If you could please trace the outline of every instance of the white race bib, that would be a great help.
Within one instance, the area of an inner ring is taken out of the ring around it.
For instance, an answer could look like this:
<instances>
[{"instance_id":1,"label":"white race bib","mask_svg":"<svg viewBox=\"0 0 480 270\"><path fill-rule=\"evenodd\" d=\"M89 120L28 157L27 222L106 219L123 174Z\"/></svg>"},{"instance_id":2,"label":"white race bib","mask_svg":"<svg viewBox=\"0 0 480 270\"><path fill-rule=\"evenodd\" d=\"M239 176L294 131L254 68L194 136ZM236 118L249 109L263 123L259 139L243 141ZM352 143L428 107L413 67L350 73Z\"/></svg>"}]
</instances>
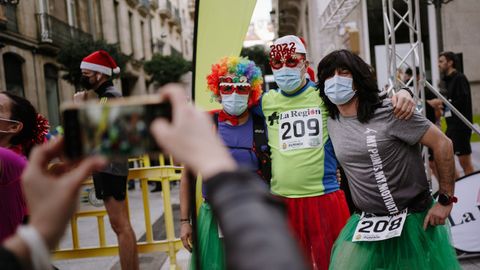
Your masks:
<instances>
[{"instance_id":1,"label":"white race bib","mask_svg":"<svg viewBox=\"0 0 480 270\"><path fill-rule=\"evenodd\" d=\"M322 147L322 140L323 136L322 131L322 119L321 110L318 108L308 108L304 109L298 109L280 113L279 120L279 147L280 151L286 151L309 148L318 148Z\"/></svg>"},{"instance_id":2,"label":"white race bib","mask_svg":"<svg viewBox=\"0 0 480 270\"><path fill-rule=\"evenodd\" d=\"M450 109L447 107L446 107L444 111L444 116L445 118L452 117L452 113Z\"/></svg>"},{"instance_id":3,"label":"white race bib","mask_svg":"<svg viewBox=\"0 0 480 270\"><path fill-rule=\"evenodd\" d=\"M381 216L367 217L363 214L358 223L355 232L353 236L352 242L363 241L380 241L400 236L402 232L405 221L407 217L407 208L401 212L395 215L385 216Z\"/></svg>"}]
</instances>

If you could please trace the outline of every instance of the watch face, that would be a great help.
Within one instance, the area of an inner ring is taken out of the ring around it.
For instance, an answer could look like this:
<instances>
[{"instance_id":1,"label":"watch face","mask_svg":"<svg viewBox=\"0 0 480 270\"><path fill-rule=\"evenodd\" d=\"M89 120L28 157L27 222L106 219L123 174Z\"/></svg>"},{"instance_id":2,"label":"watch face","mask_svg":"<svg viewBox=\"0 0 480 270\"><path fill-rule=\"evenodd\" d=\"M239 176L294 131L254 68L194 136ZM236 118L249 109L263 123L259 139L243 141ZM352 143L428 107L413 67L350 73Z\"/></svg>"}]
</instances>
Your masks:
<instances>
[{"instance_id":1,"label":"watch face","mask_svg":"<svg viewBox=\"0 0 480 270\"><path fill-rule=\"evenodd\" d=\"M442 193L440 194L439 194L438 198L438 202L443 205L448 205L452 202L450 202L450 197L447 195Z\"/></svg>"}]
</instances>

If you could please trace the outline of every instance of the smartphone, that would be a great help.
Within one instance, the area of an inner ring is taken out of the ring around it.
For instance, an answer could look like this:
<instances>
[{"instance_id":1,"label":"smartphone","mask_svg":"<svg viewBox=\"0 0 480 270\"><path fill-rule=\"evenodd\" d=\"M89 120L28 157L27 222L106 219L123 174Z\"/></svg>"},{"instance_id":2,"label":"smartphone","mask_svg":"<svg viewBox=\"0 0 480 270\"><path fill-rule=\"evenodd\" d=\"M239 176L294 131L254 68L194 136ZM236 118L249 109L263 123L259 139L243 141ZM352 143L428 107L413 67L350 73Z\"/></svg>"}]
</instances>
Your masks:
<instances>
[{"instance_id":1,"label":"smartphone","mask_svg":"<svg viewBox=\"0 0 480 270\"><path fill-rule=\"evenodd\" d=\"M171 120L171 107L170 103L161 101L159 95L146 95L111 99L103 104L96 101L91 101L79 104L71 102L62 105L61 107L64 131L65 145L65 153L67 158L74 160L88 155L97 154L103 155L111 159L121 159L127 157L136 157L144 154L159 153L160 151L155 141L150 133L150 125L154 119L161 117Z\"/></svg>"}]
</instances>

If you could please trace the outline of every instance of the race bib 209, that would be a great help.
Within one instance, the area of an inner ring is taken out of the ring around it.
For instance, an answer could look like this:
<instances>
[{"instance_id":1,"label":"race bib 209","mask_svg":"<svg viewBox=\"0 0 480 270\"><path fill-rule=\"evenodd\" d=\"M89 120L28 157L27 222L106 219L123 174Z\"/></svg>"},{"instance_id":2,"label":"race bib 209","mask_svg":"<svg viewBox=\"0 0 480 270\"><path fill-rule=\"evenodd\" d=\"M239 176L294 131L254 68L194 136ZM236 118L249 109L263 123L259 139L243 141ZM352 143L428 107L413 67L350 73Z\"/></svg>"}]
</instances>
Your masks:
<instances>
[{"instance_id":1,"label":"race bib 209","mask_svg":"<svg viewBox=\"0 0 480 270\"><path fill-rule=\"evenodd\" d=\"M322 131L322 116L319 108L307 108L305 109L299 109L282 112L279 118L279 147L280 151L286 151L309 148L318 148L322 147L322 140L323 136Z\"/></svg>"}]
</instances>

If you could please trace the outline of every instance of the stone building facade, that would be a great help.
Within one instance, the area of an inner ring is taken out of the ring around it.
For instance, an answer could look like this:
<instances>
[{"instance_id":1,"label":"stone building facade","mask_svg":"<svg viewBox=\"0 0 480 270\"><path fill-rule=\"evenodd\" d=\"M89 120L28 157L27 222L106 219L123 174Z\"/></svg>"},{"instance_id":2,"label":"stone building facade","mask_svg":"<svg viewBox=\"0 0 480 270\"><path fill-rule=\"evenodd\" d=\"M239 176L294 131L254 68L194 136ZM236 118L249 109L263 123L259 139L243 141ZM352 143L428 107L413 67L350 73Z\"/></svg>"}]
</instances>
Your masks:
<instances>
[{"instance_id":1,"label":"stone building facade","mask_svg":"<svg viewBox=\"0 0 480 270\"><path fill-rule=\"evenodd\" d=\"M148 76L143 69L143 62L151 59L154 53L182 55L187 61L192 59L193 28L194 10L195 5L193 0L30 0L20 0L17 6L6 5L0 6L0 89L13 92L29 99L39 112L47 116L53 126L60 124L59 105L62 101L70 100L75 92L74 87L62 79L62 70L55 58L60 48L72 39L87 38L97 40L102 39L109 43L118 44L123 54L131 56L131 60L127 64L124 76L114 82L124 95L138 95L154 91L153 86L148 83Z\"/></svg>"},{"instance_id":2,"label":"stone building facade","mask_svg":"<svg viewBox=\"0 0 480 270\"><path fill-rule=\"evenodd\" d=\"M384 44L384 37L382 13L382 1L374 0L272 0L272 9L271 13L277 35L295 34L304 37L307 42L310 60L315 68L323 56L336 49L347 49L352 50L370 64L375 65L375 46ZM426 1L420 0L420 10L427 80L431 81L434 85L438 85L440 78L438 71L438 48L437 31L443 31L443 49L463 54L463 70L470 82L474 114L480 114L480 56L477 49L480 39L477 27L480 23L480 16L477 15L480 10L480 1L474 0L455 0L443 5L441 9L441 15L442 23L441 28L437 30L435 8ZM408 29L401 29L396 36L398 43L408 43ZM398 0L393 2L404 5L402 1Z\"/></svg>"}]
</instances>

